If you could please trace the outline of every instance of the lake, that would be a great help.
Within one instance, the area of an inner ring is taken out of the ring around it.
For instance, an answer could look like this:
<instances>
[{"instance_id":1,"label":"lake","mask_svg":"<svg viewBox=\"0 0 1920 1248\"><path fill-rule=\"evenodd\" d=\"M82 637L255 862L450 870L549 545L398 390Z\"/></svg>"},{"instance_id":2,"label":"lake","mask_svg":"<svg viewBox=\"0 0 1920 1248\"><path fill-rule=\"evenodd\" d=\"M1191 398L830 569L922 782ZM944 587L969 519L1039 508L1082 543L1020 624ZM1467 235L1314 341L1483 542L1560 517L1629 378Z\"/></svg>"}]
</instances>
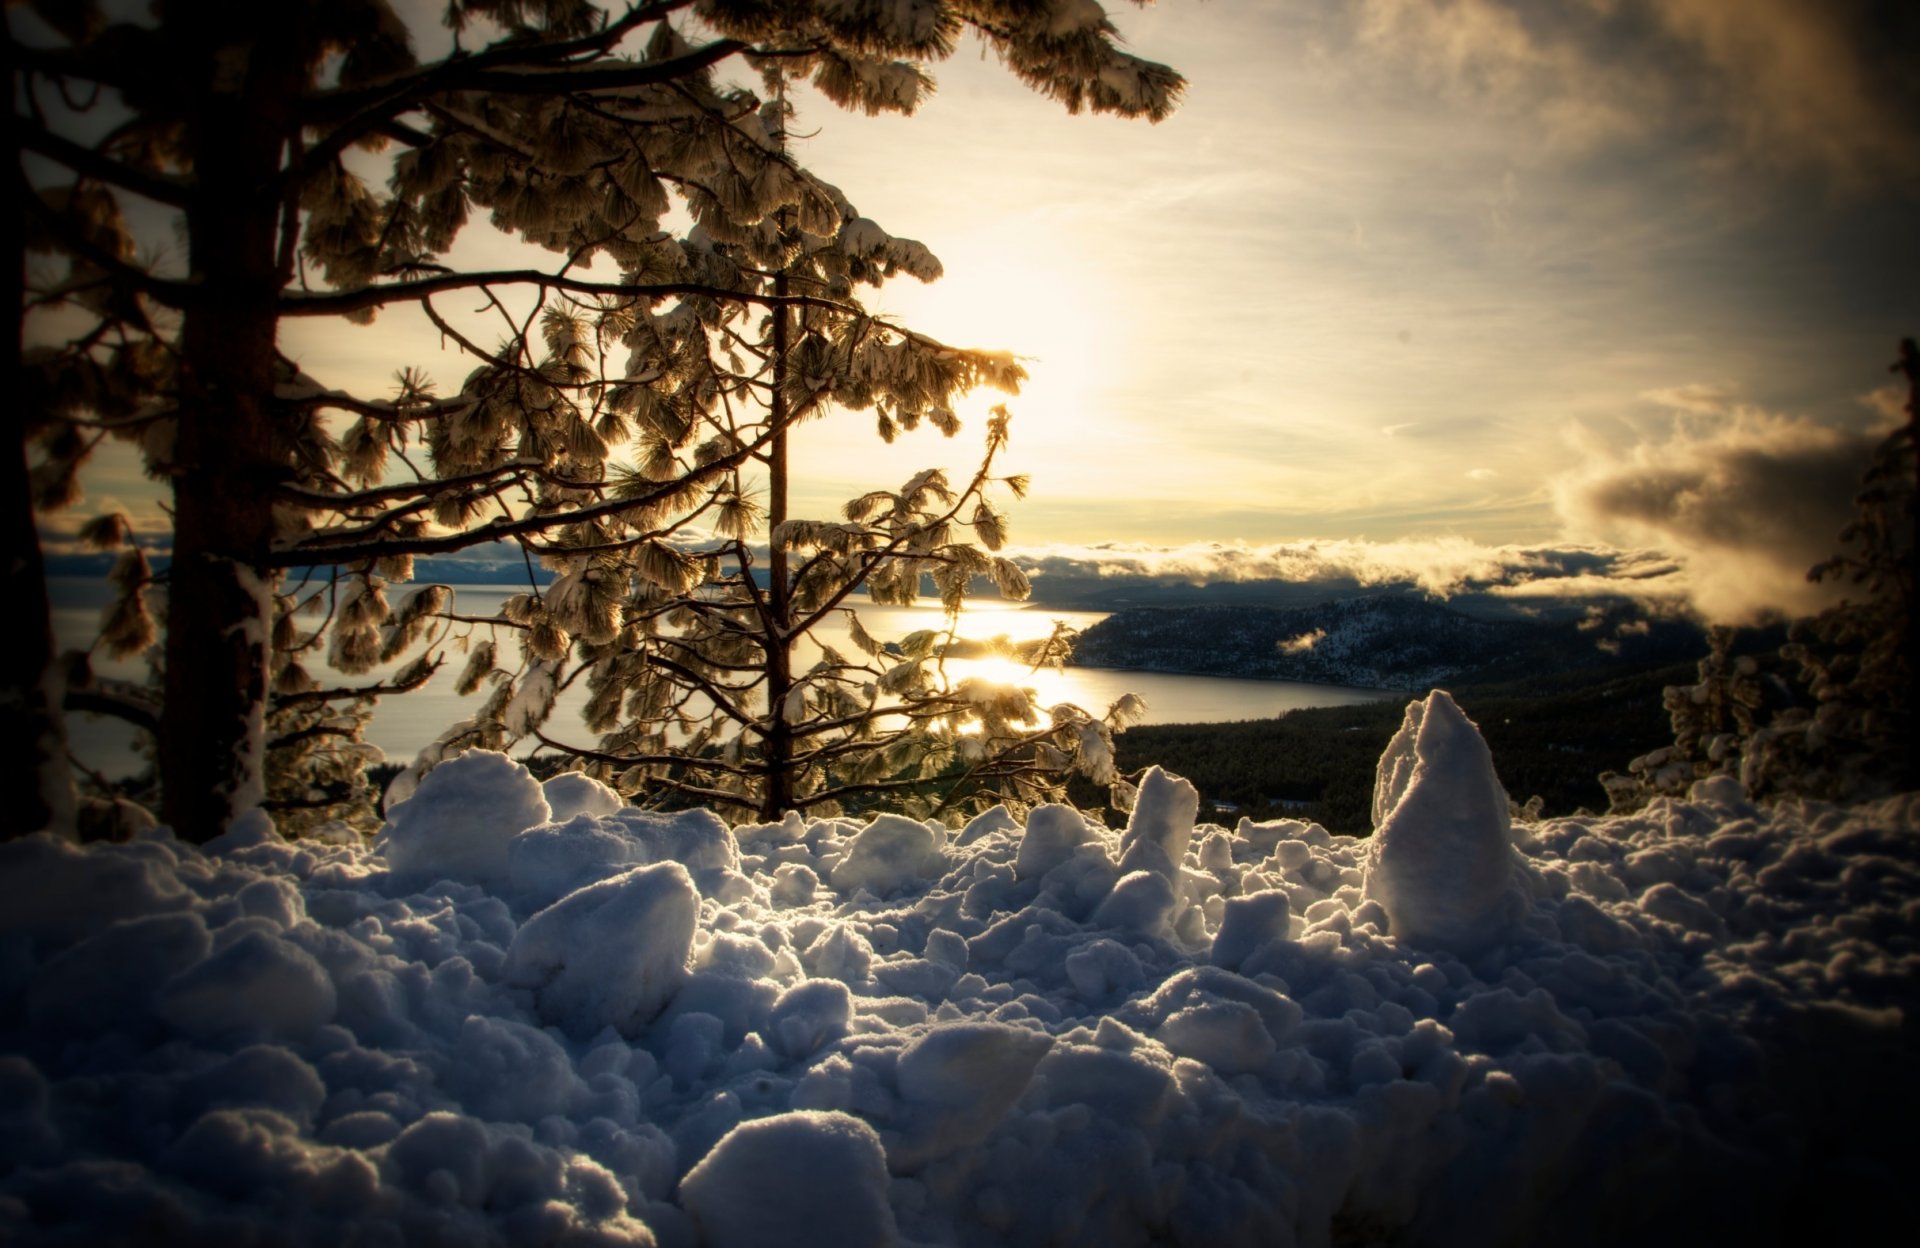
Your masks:
<instances>
[{"instance_id":1,"label":"lake","mask_svg":"<svg viewBox=\"0 0 1920 1248\"><path fill-rule=\"evenodd\" d=\"M1074 702L1097 715L1129 691L1146 699L1148 723L1220 722L1269 718L1303 707L1349 705L1397 695L1382 691L1293 682L1277 682L1080 667L1030 672L1010 660L954 660L945 665L954 679L976 674L1033 688L1042 707ZM379 701L367 737L395 761L408 761L452 722L470 716L486 693L482 690L463 698L452 690L464 657L456 651L425 687ZM1002 636L1016 642L1046 637L1057 619L1078 630L1105 618L1105 613L1055 610L1042 606L994 601L970 605L961 618L959 636L981 640ZM86 647L94 636L108 591L103 581L58 576L51 581L55 633L62 648ZM74 752L84 764L112 777L127 774L137 766L132 729L114 720L78 714L68 716ZM939 606L879 607L859 601L861 624L878 640L894 639L918 630L945 627ZM545 731L553 738L583 745L594 742L576 717L587 696L583 685L564 691ZM522 590L507 586L457 586L455 609L461 615L494 616L505 598ZM307 666L317 680L336 685L369 684L394 671L394 664L363 677L344 678L314 661ZM100 661L95 670L106 676L141 680L144 669L137 661ZM511 629L499 629L503 666L515 656ZM854 651L843 630L827 630L824 639L849 654ZM411 587L390 586L387 599L396 609Z\"/></svg>"}]
</instances>

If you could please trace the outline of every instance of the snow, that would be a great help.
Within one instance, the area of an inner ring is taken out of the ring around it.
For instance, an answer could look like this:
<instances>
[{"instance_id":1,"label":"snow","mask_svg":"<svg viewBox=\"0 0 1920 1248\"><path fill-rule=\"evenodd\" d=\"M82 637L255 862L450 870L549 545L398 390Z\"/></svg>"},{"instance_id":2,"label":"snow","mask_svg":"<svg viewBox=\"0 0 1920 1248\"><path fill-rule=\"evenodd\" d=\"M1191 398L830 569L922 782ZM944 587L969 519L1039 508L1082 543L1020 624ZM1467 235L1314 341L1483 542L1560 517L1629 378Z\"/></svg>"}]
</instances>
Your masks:
<instances>
[{"instance_id":1,"label":"snow","mask_svg":"<svg viewBox=\"0 0 1920 1248\"><path fill-rule=\"evenodd\" d=\"M1501 938L1510 922L1514 856L1511 847L1509 803L1484 740L1446 692L1435 690L1422 702L1409 703L1402 724L1386 748L1378 765L1374 805L1374 850L1366 874L1364 895L1383 906L1393 932L1406 942L1438 946L1467 956Z\"/></svg>"},{"instance_id":2,"label":"snow","mask_svg":"<svg viewBox=\"0 0 1920 1248\"><path fill-rule=\"evenodd\" d=\"M990 811L956 832L891 814L728 827L709 812L645 813L577 776L540 783L503 756L469 753L432 771L375 842L284 839L257 814L202 851L156 829L125 843L78 847L43 835L0 846L0 1241L24 1245L117 1242L733 1244L1168 1244L1832 1242L1911 1212L1920 1068L1912 1059L1920 964L1920 794L1849 807L1750 804L1734 782L1705 783L1626 818L1572 817L1514 829L1484 742L1443 693L1413 707L1380 766L1375 837L1343 838L1302 820L1196 826L1192 786L1163 772L1146 776L1124 830L1065 806Z\"/></svg>"},{"instance_id":3,"label":"snow","mask_svg":"<svg viewBox=\"0 0 1920 1248\"><path fill-rule=\"evenodd\" d=\"M547 821L551 813L539 782L521 766L499 753L475 750L441 765L423 779L411 800L399 804L380 836L389 866L396 876L421 882L436 878L464 881L501 890L509 881L509 844L522 830Z\"/></svg>"},{"instance_id":4,"label":"snow","mask_svg":"<svg viewBox=\"0 0 1920 1248\"><path fill-rule=\"evenodd\" d=\"M753 1248L774 1244L831 1248L885 1248L898 1240L889 1200L886 1161L878 1134L861 1119L839 1112L795 1111L740 1124L729 1131L681 1182L682 1198L702 1241L716 1248Z\"/></svg>"},{"instance_id":5,"label":"snow","mask_svg":"<svg viewBox=\"0 0 1920 1248\"><path fill-rule=\"evenodd\" d=\"M514 936L504 963L505 982L532 991L536 1016L583 1040L608 1027L630 1037L661 1012L687 978L686 962L697 923L699 899L686 869L673 861L635 868L579 889L528 918Z\"/></svg>"},{"instance_id":6,"label":"snow","mask_svg":"<svg viewBox=\"0 0 1920 1248\"><path fill-rule=\"evenodd\" d=\"M625 805L618 793L600 782L579 773L560 773L542 783L543 794L549 806L553 821L564 821L578 814L605 816L618 813Z\"/></svg>"}]
</instances>

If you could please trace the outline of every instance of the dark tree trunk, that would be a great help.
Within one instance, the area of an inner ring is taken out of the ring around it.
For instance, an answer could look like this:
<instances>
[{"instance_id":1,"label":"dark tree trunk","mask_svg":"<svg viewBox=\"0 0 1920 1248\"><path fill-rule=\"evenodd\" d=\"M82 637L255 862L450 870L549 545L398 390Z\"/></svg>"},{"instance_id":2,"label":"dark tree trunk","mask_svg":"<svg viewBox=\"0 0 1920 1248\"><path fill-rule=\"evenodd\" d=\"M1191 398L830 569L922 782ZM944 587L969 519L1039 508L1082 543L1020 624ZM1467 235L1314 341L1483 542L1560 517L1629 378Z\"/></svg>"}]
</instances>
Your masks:
<instances>
[{"instance_id":1,"label":"dark tree trunk","mask_svg":"<svg viewBox=\"0 0 1920 1248\"><path fill-rule=\"evenodd\" d=\"M6 741L4 774L0 780L8 797L0 839L9 839L49 828L70 830L74 803L64 721L59 708L59 684L53 662L54 646L44 566L32 509L23 447L8 449L0 484L8 510L3 594L16 629L0 652L0 738ZM17 319L11 341L17 370Z\"/></svg>"},{"instance_id":2,"label":"dark tree trunk","mask_svg":"<svg viewBox=\"0 0 1920 1248\"><path fill-rule=\"evenodd\" d=\"M0 457L0 493L7 507L5 547L0 552L0 591L18 630L0 651L0 740L7 741L0 790L8 794L0 839L9 839L49 828L71 830L74 803L66 736L53 660L55 653L44 565L33 508L21 426L22 414L16 407L12 424L13 447ZM22 337L23 256L18 255L7 267L4 334L7 376L16 379L14 394L19 395ZM18 204L27 192L21 173L14 127L19 123L9 110L5 146L10 200Z\"/></svg>"},{"instance_id":3,"label":"dark tree trunk","mask_svg":"<svg viewBox=\"0 0 1920 1248\"><path fill-rule=\"evenodd\" d=\"M303 73L297 38L276 6L186 6L178 46L218 50L190 81L207 85L187 120L196 186L186 228L192 276L207 296L187 309L182 328L180 414L174 460L174 555L168 587L164 726L158 743L163 817L183 839L198 842L216 836L262 795L271 597L267 559L273 535L272 493L278 474L272 411L278 290L277 233L283 144L292 130L289 111Z\"/></svg>"},{"instance_id":4,"label":"dark tree trunk","mask_svg":"<svg viewBox=\"0 0 1920 1248\"><path fill-rule=\"evenodd\" d=\"M1905 528L1904 584L1899 588L1904 600L1905 629L1903 638L1906 682L1904 713L1895 721L1894 730L1900 739L1899 788L1910 791L1920 786L1920 732L1915 732L1915 717L1920 715L1920 345L1908 337L1900 343L1900 357L1896 367L1908 384L1906 433L1909 453L1914 456L1912 490L1907 496L1907 514L1904 518Z\"/></svg>"},{"instance_id":5,"label":"dark tree trunk","mask_svg":"<svg viewBox=\"0 0 1920 1248\"><path fill-rule=\"evenodd\" d=\"M770 538L787 517L788 503L787 424L789 413L786 391L789 326L786 306L777 304L773 311L773 387L769 413L774 429L768 453L769 483L768 531L769 535L769 616L772 624L767 637L767 728L762 747L767 772L760 817L768 822L779 820L792 803L794 738L785 714L785 702L792 687L791 642L792 615L787 554L783 546ZM785 298L789 287L784 273L775 278L775 294Z\"/></svg>"}]
</instances>

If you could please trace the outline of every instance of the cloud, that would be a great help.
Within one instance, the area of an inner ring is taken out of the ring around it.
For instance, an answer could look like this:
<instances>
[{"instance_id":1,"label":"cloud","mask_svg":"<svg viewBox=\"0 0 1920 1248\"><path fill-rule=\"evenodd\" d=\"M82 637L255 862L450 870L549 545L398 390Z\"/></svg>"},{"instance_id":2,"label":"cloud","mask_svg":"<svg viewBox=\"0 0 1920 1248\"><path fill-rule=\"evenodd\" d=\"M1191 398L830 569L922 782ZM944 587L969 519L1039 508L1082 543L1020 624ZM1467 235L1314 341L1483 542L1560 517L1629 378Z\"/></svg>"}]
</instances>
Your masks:
<instances>
[{"instance_id":1,"label":"cloud","mask_svg":"<svg viewBox=\"0 0 1920 1248\"><path fill-rule=\"evenodd\" d=\"M1530 12L1531 6L1491 0L1367 0L1360 8L1357 33L1360 44L1411 70L1415 84L1469 107L1532 119L1552 147L1584 151L1642 131L1646 123L1642 106L1661 87L1645 70L1630 74L1598 64L1587 44L1573 32L1556 30L1566 16Z\"/></svg>"},{"instance_id":2,"label":"cloud","mask_svg":"<svg viewBox=\"0 0 1920 1248\"><path fill-rule=\"evenodd\" d=\"M1744 622L1773 613L1802 614L1828 604L1836 590L1806 581L1806 570L1835 551L1838 532L1850 517L1859 478L1879 435L1836 428L1733 404L1725 417L1706 430L1682 416L1670 434L1620 452L1592 451L1587 464L1554 482L1557 509L1576 532L1642 544L1670 553L1683 570L1688 594L1698 611L1713 621Z\"/></svg>"},{"instance_id":3,"label":"cloud","mask_svg":"<svg viewBox=\"0 0 1920 1248\"><path fill-rule=\"evenodd\" d=\"M1553 150L1584 153L1647 137L1708 146L1712 155L1785 172L1819 171L1849 189L1920 178L1920 94L1914 68L1920 25L1875 0L1413 0L1365 0L1355 30L1359 44L1408 72L1419 87L1475 109L1527 121Z\"/></svg>"},{"instance_id":4,"label":"cloud","mask_svg":"<svg viewBox=\"0 0 1920 1248\"><path fill-rule=\"evenodd\" d=\"M1666 0L1651 6L1669 36L1692 49L1716 75L1724 117L1749 154L1764 160L1821 166L1850 183L1878 181L1888 173L1910 177L1920 170L1913 60L1916 26L1870 0Z\"/></svg>"},{"instance_id":5,"label":"cloud","mask_svg":"<svg viewBox=\"0 0 1920 1248\"><path fill-rule=\"evenodd\" d=\"M1265 581L1367 587L1410 586L1441 596L1470 592L1489 592L1516 598L1615 596L1674 603L1685 596L1668 581L1678 570L1672 560L1652 552L1623 550L1600 545L1496 546L1452 537L1405 541L1323 540L1256 545L1240 543L1198 543L1176 546L1113 543L1077 546L1059 545L1025 547L1010 553L1036 578L1134 580L1193 585L1230 584Z\"/></svg>"},{"instance_id":6,"label":"cloud","mask_svg":"<svg viewBox=\"0 0 1920 1248\"><path fill-rule=\"evenodd\" d=\"M1731 412L1736 405L1732 393L1724 387L1701 383L1691 383L1678 386L1652 389L1642 392L1639 397L1644 400L1669 409L1706 415L1721 415Z\"/></svg>"},{"instance_id":7,"label":"cloud","mask_svg":"<svg viewBox=\"0 0 1920 1248\"><path fill-rule=\"evenodd\" d=\"M1308 653L1327 635L1325 629L1315 629L1295 637L1277 642L1277 650L1289 655L1298 655Z\"/></svg>"}]
</instances>

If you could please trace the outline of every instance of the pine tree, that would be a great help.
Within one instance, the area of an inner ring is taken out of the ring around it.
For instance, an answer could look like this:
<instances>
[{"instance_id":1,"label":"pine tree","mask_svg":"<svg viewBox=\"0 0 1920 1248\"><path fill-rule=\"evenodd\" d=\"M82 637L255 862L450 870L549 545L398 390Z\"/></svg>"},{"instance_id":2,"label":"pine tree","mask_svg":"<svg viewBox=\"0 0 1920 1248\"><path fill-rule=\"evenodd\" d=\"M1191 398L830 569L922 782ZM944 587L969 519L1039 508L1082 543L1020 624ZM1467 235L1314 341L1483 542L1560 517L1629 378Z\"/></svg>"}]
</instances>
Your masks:
<instances>
[{"instance_id":1,"label":"pine tree","mask_svg":"<svg viewBox=\"0 0 1920 1248\"><path fill-rule=\"evenodd\" d=\"M1765 698L1758 665L1751 656L1733 656L1730 652L1736 630L1725 625L1708 629L1709 653L1697 664L1697 684L1670 686L1663 690L1663 701L1674 735L1674 743L1632 759L1626 775L1607 771L1598 778L1608 795L1611 813L1624 813L1641 808L1653 796L1684 796L1696 781L1715 775L1739 775L1745 742L1751 740Z\"/></svg>"},{"instance_id":2,"label":"pine tree","mask_svg":"<svg viewBox=\"0 0 1920 1248\"><path fill-rule=\"evenodd\" d=\"M1602 774L1614 812L1636 809L1652 796L1684 794L1694 780L1717 774L1737 776L1755 800L1797 796L1846 801L1920 788L1920 742L1915 739L1914 712L1920 704L1920 622L1913 609L1920 572L1920 348L1907 338L1892 369L1908 382L1907 419L1878 442L1856 497L1855 517L1838 534L1838 553L1808 571L1809 581L1842 580L1855 591L1832 607L1793 623L1780 657L1792 666L1793 686L1768 678L1789 700L1768 697L1754 658L1730 658L1731 629L1710 630L1711 653L1699 664L1700 683L1664 690L1676 742L1632 761L1628 775Z\"/></svg>"},{"instance_id":3,"label":"pine tree","mask_svg":"<svg viewBox=\"0 0 1920 1248\"><path fill-rule=\"evenodd\" d=\"M643 802L704 804L770 819L792 809L828 814L882 795L893 809L968 810L1008 797L1017 804L1059 796L1069 764L1103 781L1111 779L1111 731L1132 709L1118 704L1101 720L1072 705L1040 709L1024 691L978 679L948 680L942 658L960 645L957 616L975 579L987 578L1004 598L1026 598L1028 578L1001 550L1007 518L989 492L1023 496L1027 481L991 471L1009 433L1006 407L994 408L980 467L957 489L938 468L919 473L897 490L867 491L831 520L791 516L789 446L803 423L833 405L870 411L885 442L926 425L955 436L954 397L980 384L1015 392L1025 372L1006 354L956 350L866 316L853 289L903 274L934 281L941 266L921 244L889 237L826 186L830 201L813 207L749 202L745 214L708 204L703 224L717 254L743 270L771 273L776 295L820 294L816 304L777 304L750 326L725 318L731 371L719 377L722 403L662 407L656 390L641 417L640 462L619 488L639 490L681 471L687 446L757 447L711 493L703 519L719 540L697 553L664 541L631 542L606 522L568 527L543 556L560 579L512 600L507 615L520 634L521 670L490 672L495 691L475 716L452 728L395 781L401 796L440 758L476 744L503 746L532 733ZM945 613L945 628L878 640L861 624L855 601L910 605L930 578ZM591 693L586 723L604 736L591 750L543 734L556 689L583 678ZM785 159L787 64L768 68L763 122L768 150ZM1062 637L1022 650L1034 665L1064 656ZM821 637L827 628L846 633L840 648Z\"/></svg>"},{"instance_id":4,"label":"pine tree","mask_svg":"<svg viewBox=\"0 0 1920 1248\"><path fill-rule=\"evenodd\" d=\"M932 86L926 70L971 29L1026 83L1070 108L1160 118L1178 97L1179 76L1120 51L1100 6L1073 0L928 0L910 5L854 6L823 0L663 0L609 13L584 0L452 0L453 52L425 63L384 0L210 1L159 9L148 23L109 23L92 3L34 5L30 46L13 46L17 142L46 173L25 197L29 248L57 266L31 283L21 388L35 500L43 512L73 503L80 469L104 437L132 440L172 492L171 565L158 577L129 549L108 645L146 645L150 599L164 599L149 692L82 686L82 693L156 727L161 814L187 837L212 836L257 801L325 809L355 800L365 699L425 679L455 623L437 586L388 602L414 558L508 539L564 566L567 589L523 603L527 670L494 689L501 728L530 728L568 645L607 646L624 626L625 593L594 577L617 562L682 597L698 582L675 536L699 524L746 533L740 474L808 413L822 351L911 362L908 376L836 374L834 400L883 404L885 420L947 409L950 394L1006 366L885 326L851 303L852 284L924 263L770 142L769 105L712 75L723 61L807 79L842 107L909 112ZM306 375L278 349L279 327L290 317L370 318L398 305L418 306L475 364L452 395L405 367L389 396L350 395ZM487 272L453 266L448 253L474 213L558 259ZM848 270L801 290L766 255L803 235L832 241ZM483 346L441 304L451 295L498 310L505 341ZM781 360L783 411L737 420L730 406L767 390L765 358ZM740 328L756 315L798 338L754 364ZM403 672L369 686L318 680L310 667L317 655L346 676L411 655ZM141 254L148 221L170 217L183 247ZM386 154L384 187L355 172L374 151ZM640 468L622 472L614 450L639 441ZM298 612L318 592L321 628ZM695 224L676 236L675 196Z\"/></svg>"}]
</instances>

